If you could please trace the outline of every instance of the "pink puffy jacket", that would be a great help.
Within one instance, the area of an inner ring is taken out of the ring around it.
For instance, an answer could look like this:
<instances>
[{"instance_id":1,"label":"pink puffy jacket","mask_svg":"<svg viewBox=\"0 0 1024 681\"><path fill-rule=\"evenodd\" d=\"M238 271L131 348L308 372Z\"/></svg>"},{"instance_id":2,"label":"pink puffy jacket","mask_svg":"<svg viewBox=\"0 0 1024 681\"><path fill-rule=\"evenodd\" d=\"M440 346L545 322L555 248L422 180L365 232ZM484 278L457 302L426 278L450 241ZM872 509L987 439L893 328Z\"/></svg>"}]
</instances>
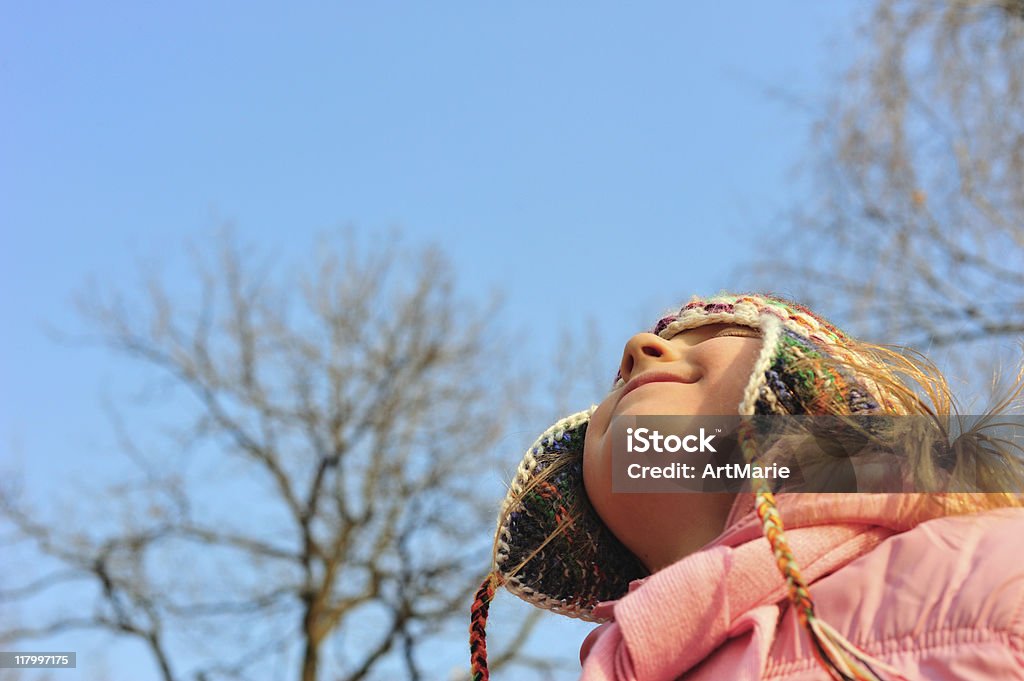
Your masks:
<instances>
[{"instance_id":1,"label":"pink puffy jacket","mask_svg":"<svg viewBox=\"0 0 1024 681\"><path fill-rule=\"evenodd\" d=\"M1024 680L1024 508L1010 508L957 516L923 518L913 495L803 495L780 496L779 505L789 542L808 582L818 615L864 651L898 668L907 679ZM632 585L629 595L599 606L602 615L614 618L591 633L582 647L583 679L632 679L650 681L684 678L688 681L819 680L829 678L813 656L809 642L785 596L785 589L749 498L738 501L724 533L706 548Z\"/></svg>"}]
</instances>

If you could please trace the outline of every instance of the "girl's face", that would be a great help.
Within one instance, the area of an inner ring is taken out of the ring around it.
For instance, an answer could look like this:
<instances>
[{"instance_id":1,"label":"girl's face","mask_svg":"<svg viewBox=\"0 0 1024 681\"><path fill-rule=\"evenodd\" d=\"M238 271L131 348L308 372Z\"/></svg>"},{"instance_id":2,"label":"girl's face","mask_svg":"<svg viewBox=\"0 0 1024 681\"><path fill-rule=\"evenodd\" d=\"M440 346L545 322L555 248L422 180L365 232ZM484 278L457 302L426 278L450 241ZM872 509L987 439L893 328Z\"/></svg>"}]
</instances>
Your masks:
<instances>
[{"instance_id":1,"label":"girl's face","mask_svg":"<svg viewBox=\"0 0 1024 681\"><path fill-rule=\"evenodd\" d=\"M695 493L612 493L612 438L608 432L613 416L700 415L736 415L762 343L758 330L736 324L710 324L681 332L668 341L652 333L635 334L626 344L619 370L621 380L591 416L585 439L583 470L587 495L599 516L623 544L639 557L652 572L666 566L704 546L722 531L734 498L733 494Z\"/></svg>"}]
</instances>

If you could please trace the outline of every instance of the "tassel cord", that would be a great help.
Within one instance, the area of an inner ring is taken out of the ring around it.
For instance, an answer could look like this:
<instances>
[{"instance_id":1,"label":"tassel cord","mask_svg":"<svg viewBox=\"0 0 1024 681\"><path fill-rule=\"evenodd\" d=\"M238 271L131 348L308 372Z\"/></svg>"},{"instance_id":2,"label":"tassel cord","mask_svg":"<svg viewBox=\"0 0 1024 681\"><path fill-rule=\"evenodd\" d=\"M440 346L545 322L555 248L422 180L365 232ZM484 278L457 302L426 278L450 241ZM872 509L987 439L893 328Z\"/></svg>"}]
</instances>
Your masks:
<instances>
[{"instance_id":1,"label":"tassel cord","mask_svg":"<svg viewBox=\"0 0 1024 681\"><path fill-rule=\"evenodd\" d=\"M477 591L471 608L470 639L471 675L472 681L489 681L489 673L487 662L486 637L486 627L490 604L500 583L500 577L496 572L492 572L486 577Z\"/></svg>"}]
</instances>

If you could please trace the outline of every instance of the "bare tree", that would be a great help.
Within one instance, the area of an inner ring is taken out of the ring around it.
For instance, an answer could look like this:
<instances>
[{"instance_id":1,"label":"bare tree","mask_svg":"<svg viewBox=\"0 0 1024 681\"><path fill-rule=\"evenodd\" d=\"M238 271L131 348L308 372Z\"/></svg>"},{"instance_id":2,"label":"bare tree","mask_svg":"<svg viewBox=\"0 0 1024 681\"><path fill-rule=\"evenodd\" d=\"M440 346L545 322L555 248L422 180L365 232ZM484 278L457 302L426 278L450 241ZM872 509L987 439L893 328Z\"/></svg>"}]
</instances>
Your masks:
<instances>
[{"instance_id":1,"label":"bare tree","mask_svg":"<svg viewBox=\"0 0 1024 681\"><path fill-rule=\"evenodd\" d=\"M860 57L838 83L824 116L818 122L811 153L812 193L797 212L784 263L762 266L771 283L815 304L822 304L875 340L907 343L930 349L975 340L1002 342L1024 334L1024 4L1021 0L878 0L863 27Z\"/></svg>"},{"instance_id":2,"label":"bare tree","mask_svg":"<svg viewBox=\"0 0 1024 681\"><path fill-rule=\"evenodd\" d=\"M406 252L392 236L368 248L350 235L341 245L323 242L312 267L291 277L255 260L226 232L212 257L194 251L194 291L170 290L158 275L149 276L135 300L116 294L82 296L81 309L101 344L160 377L160 421L124 417L131 404L111 410L121 448L132 460L135 474L95 500L98 511L89 516L79 500L69 505L79 524L30 508L11 486L1 490L0 511L19 542L32 542L48 569L3 585L0 601L15 602L78 583L76 613L39 613L34 621L0 630L0 642L11 643L82 628L112 631L144 643L164 680L268 677L258 667L276 656L302 679L422 678L436 648L466 628L468 602L487 565L498 484L485 485L488 473L500 471L495 445L509 420L519 413L518 386L508 366L509 335L496 322L499 303L480 304L456 298L450 265L435 248ZM522 663L517 652L537 621L527 617L508 651L495 650L495 665Z\"/></svg>"}]
</instances>

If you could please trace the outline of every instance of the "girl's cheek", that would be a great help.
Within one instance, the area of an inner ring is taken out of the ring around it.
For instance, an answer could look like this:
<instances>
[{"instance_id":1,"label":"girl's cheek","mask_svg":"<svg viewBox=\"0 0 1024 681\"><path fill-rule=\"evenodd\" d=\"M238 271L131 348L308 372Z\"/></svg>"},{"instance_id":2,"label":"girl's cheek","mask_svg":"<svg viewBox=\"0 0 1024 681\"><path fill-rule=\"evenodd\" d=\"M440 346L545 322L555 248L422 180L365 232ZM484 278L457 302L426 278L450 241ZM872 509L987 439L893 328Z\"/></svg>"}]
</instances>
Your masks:
<instances>
[{"instance_id":1,"label":"girl's cheek","mask_svg":"<svg viewBox=\"0 0 1024 681\"><path fill-rule=\"evenodd\" d=\"M583 484L585 492L591 504L599 516L607 523L605 516L611 487L610 482L610 462L606 462L603 457L601 443L603 439L589 428L585 439L583 455ZM600 426L592 422L592 426Z\"/></svg>"}]
</instances>

